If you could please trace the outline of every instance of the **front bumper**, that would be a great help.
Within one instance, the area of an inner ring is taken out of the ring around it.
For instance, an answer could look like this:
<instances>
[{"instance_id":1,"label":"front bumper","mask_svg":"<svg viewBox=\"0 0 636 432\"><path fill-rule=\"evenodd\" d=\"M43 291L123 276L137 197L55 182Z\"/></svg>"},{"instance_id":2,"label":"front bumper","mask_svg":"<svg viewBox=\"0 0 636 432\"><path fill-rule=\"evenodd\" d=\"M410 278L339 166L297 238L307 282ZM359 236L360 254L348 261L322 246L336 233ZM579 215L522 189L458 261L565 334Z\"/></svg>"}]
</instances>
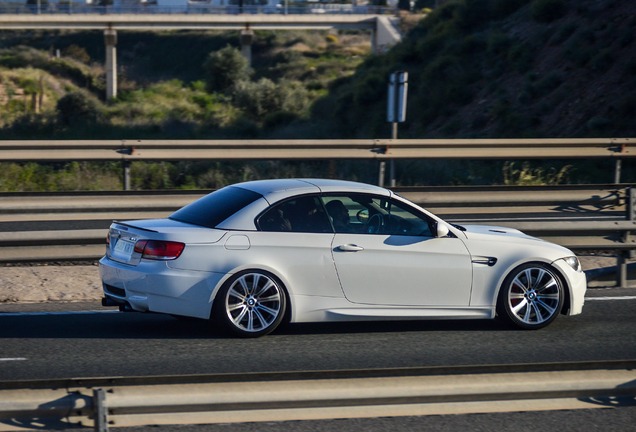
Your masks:
<instances>
[{"instance_id":1,"label":"front bumper","mask_svg":"<svg viewBox=\"0 0 636 432\"><path fill-rule=\"evenodd\" d=\"M577 272L563 260L561 259L552 263L561 273L565 277L567 285L570 289L570 300L569 309L566 315L576 315L581 314L584 303L585 295L587 288L587 282L585 273L581 271Z\"/></svg>"},{"instance_id":2,"label":"front bumper","mask_svg":"<svg viewBox=\"0 0 636 432\"><path fill-rule=\"evenodd\" d=\"M209 319L211 310L211 304L218 288L227 275L220 273L172 269L167 266L165 261L149 261L143 260L136 266L127 265L111 260L107 257L103 257L99 263L99 269L105 295L120 303L128 303L133 310L141 312L155 312Z\"/></svg>"}]
</instances>

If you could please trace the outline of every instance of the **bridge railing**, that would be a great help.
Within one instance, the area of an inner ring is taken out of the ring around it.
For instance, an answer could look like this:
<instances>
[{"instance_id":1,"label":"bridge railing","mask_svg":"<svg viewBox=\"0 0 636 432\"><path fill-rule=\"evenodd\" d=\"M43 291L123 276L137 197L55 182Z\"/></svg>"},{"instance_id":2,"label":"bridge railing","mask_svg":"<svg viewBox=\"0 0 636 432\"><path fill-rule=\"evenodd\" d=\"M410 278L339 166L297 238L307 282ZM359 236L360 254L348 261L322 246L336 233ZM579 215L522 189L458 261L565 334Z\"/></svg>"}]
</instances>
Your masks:
<instances>
[{"instance_id":1,"label":"bridge railing","mask_svg":"<svg viewBox=\"0 0 636 432\"><path fill-rule=\"evenodd\" d=\"M203 4L192 4L180 6L161 6L155 5L133 6L102 6L61 4L25 5L0 4L0 14L136 14L216 14L227 15L250 14L280 14L284 15L313 14L363 14L384 15L395 14L396 10L392 8L375 6L353 6L349 4L316 4L305 6L286 6L250 5L240 7L236 5L218 6Z\"/></svg>"}]
</instances>

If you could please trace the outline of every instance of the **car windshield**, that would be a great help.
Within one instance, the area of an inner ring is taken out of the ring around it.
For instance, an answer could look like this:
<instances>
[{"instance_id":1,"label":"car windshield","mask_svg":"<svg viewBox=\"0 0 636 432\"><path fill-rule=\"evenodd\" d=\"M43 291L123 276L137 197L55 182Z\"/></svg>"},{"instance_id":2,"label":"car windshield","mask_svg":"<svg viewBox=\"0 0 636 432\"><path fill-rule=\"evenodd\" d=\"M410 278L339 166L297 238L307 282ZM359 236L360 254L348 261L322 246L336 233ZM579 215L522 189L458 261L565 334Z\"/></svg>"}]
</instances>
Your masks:
<instances>
[{"instance_id":1,"label":"car windshield","mask_svg":"<svg viewBox=\"0 0 636 432\"><path fill-rule=\"evenodd\" d=\"M233 186L229 186L214 192L186 206L169 216L169 219L206 227L213 228L237 212L263 196L252 191Z\"/></svg>"}]
</instances>

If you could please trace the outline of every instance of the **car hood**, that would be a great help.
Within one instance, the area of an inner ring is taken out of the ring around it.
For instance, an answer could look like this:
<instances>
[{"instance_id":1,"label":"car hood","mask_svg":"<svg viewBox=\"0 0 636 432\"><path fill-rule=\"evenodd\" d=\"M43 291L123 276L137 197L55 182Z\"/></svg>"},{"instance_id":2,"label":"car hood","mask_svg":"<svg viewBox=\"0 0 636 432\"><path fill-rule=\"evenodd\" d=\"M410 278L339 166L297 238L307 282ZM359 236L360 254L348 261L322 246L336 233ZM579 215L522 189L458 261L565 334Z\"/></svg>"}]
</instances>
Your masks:
<instances>
[{"instance_id":1,"label":"car hood","mask_svg":"<svg viewBox=\"0 0 636 432\"><path fill-rule=\"evenodd\" d=\"M519 238L543 241L535 237L530 236L516 229L497 226L475 225L461 225L465 230L466 235L470 238L474 238L476 236L487 236L490 238L512 238L516 239Z\"/></svg>"},{"instance_id":2,"label":"car hood","mask_svg":"<svg viewBox=\"0 0 636 432\"><path fill-rule=\"evenodd\" d=\"M497 226L475 225L461 225L465 229L464 233L468 241L473 247L477 244L486 245L500 244L505 243L513 245L524 245L533 247L534 251L542 250L546 258L555 259L573 254L570 250L564 247L532 236L528 235L517 229ZM497 252L488 247L491 254ZM473 253L478 249L483 249L481 247L473 249Z\"/></svg>"}]
</instances>

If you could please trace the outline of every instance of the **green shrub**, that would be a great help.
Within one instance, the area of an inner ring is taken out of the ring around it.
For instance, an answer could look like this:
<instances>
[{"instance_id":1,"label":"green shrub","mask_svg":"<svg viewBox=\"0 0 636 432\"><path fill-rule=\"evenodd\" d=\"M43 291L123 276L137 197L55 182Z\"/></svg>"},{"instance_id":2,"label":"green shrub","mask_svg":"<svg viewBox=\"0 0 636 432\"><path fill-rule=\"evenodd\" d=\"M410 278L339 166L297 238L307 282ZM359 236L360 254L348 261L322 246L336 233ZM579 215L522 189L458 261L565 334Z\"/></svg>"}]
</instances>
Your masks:
<instances>
[{"instance_id":1,"label":"green shrub","mask_svg":"<svg viewBox=\"0 0 636 432\"><path fill-rule=\"evenodd\" d=\"M602 116L595 116L589 120L586 124L587 128L591 131L596 133L600 133L606 131L612 124L611 120Z\"/></svg>"},{"instance_id":2,"label":"green shrub","mask_svg":"<svg viewBox=\"0 0 636 432\"><path fill-rule=\"evenodd\" d=\"M543 23L549 23L564 16L567 12L567 7L564 0L535 0L531 5L530 10L531 16L535 21Z\"/></svg>"},{"instance_id":3,"label":"green shrub","mask_svg":"<svg viewBox=\"0 0 636 432\"><path fill-rule=\"evenodd\" d=\"M56 109L60 122L66 126L72 126L82 124L90 124L102 122L104 119L104 111L102 106L96 99L89 96L84 92L79 90L68 93L57 102Z\"/></svg>"},{"instance_id":4,"label":"green shrub","mask_svg":"<svg viewBox=\"0 0 636 432\"><path fill-rule=\"evenodd\" d=\"M596 40L593 32L589 29L579 29L572 37L570 41L567 45L564 51L564 56L569 60L573 62L580 67L587 65L594 55L595 52L593 46Z\"/></svg>"},{"instance_id":5,"label":"green shrub","mask_svg":"<svg viewBox=\"0 0 636 432\"><path fill-rule=\"evenodd\" d=\"M562 184L568 182L569 176L573 169L572 165L566 165L557 171L556 167L552 167L546 172L542 167L533 168L529 162L523 162L521 169L515 167L515 163L506 161L503 167L504 185L526 186L541 185L539 186Z\"/></svg>"},{"instance_id":6,"label":"green shrub","mask_svg":"<svg viewBox=\"0 0 636 432\"><path fill-rule=\"evenodd\" d=\"M564 24L560 26L558 30L554 36L550 41L551 45L559 45L565 41L577 30L578 26L577 22L572 21Z\"/></svg>"},{"instance_id":7,"label":"green shrub","mask_svg":"<svg viewBox=\"0 0 636 432\"><path fill-rule=\"evenodd\" d=\"M74 59L83 63L88 64L91 59L85 48L79 46L75 44L73 44L62 50L62 55Z\"/></svg>"},{"instance_id":8,"label":"green shrub","mask_svg":"<svg viewBox=\"0 0 636 432\"><path fill-rule=\"evenodd\" d=\"M523 6L530 2L532 0L491 0L490 5L492 12L493 16L497 18L503 18L515 12Z\"/></svg>"},{"instance_id":9,"label":"green shrub","mask_svg":"<svg viewBox=\"0 0 636 432\"><path fill-rule=\"evenodd\" d=\"M608 70L612 65L614 61L614 55L611 49L603 49L595 56L590 60L590 65L593 70L601 72Z\"/></svg>"},{"instance_id":10,"label":"green shrub","mask_svg":"<svg viewBox=\"0 0 636 432\"><path fill-rule=\"evenodd\" d=\"M241 53L238 49L227 45L226 47L218 51L210 53L203 65L206 77L207 87L209 92L216 92L229 93L238 82L249 79L249 62Z\"/></svg>"},{"instance_id":11,"label":"green shrub","mask_svg":"<svg viewBox=\"0 0 636 432\"><path fill-rule=\"evenodd\" d=\"M299 113L306 111L309 101L307 92L305 88L297 84L285 81L279 83L275 83L267 78L263 78L256 82L242 81L236 85L233 99L236 105L244 110L245 113L257 120L263 120L265 115L274 113L280 111Z\"/></svg>"},{"instance_id":12,"label":"green shrub","mask_svg":"<svg viewBox=\"0 0 636 432\"><path fill-rule=\"evenodd\" d=\"M520 43L515 45L509 50L507 58L510 63L517 71L522 72L527 71L531 67L532 61L532 54L528 46L524 43Z\"/></svg>"},{"instance_id":13,"label":"green shrub","mask_svg":"<svg viewBox=\"0 0 636 432\"><path fill-rule=\"evenodd\" d=\"M489 34L487 41L487 52L491 54L497 55L501 55L506 54L511 44L510 38L504 33L498 32Z\"/></svg>"},{"instance_id":14,"label":"green shrub","mask_svg":"<svg viewBox=\"0 0 636 432\"><path fill-rule=\"evenodd\" d=\"M539 97L544 96L550 93L558 87L564 82L564 78L559 72L555 71L551 71L543 77L536 82L533 86L533 91L534 95Z\"/></svg>"},{"instance_id":15,"label":"green shrub","mask_svg":"<svg viewBox=\"0 0 636 432\"><path fill-rule=\"evenodd\" d=\"M263 127L267 129L273 129L289 125L291 123L299 118L298 114L293 112L285 111L277 111L277 112L266 114L263 120Z\"/></svg>"},{"instance_id":16,"label":"green shrub","mask_svg":"<svg viewBox=\"0 0 636 432\"><path fill-rule=\"evenodd\" d=\"M170 165L164 162L160 163L149 163L136 161L131 163L130 171L131 179L131 186L135 189L151 189L151 190L172 188L172 183L170 177L169 166Z\"/></svg>"}]
</instances>

